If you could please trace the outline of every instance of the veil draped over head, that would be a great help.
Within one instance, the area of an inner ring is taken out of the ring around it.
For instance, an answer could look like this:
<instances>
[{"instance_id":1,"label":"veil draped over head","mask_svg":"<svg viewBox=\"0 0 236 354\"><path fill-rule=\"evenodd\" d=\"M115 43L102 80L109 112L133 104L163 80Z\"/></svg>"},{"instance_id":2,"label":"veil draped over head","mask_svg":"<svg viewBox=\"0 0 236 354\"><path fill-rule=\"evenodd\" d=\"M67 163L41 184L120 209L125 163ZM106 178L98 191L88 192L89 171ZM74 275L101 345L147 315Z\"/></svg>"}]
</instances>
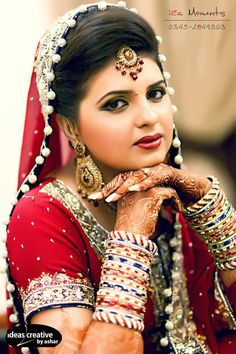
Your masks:
<instances>
[{"instance_id":1,"label":"veil draped over head","mask_svg":"<svg viewBox=\"0 0 236 354\"><path fill-rule=\"evenodd\" d=\"M52 89L52 83L55 77L54 71L57 64L61 59L61 50L66 44L67 35L71 28L75 27L80 17L84 18L86 14L95 11L104 11L112 7L118 7L123 8L129 11L138 12L134 9L127 9L125 1L120 1L116 4L109 4L104 1L86 5L81 5L77 8L70 11L57 19L51 28L43 36L38 46L35 59L35 66L31 78L28 96L23 139L18 177L18 185L17 200L19 200L23 194L30 190L36 182L41 180L51 171L64 165L73 154L66 139L59 129L55 118L55 114L53 104L56 94ZM172 166L179 168L182 162L182 158L180 148L180 141L174 125L173 136L173 143L169 153ZM169 73L163 70L162 64L167 59L163 54L159 54L158 58L161 70L167 87L166 88L167 93L173 94L174 90L168 86ZM162 42L161 36L156 36L158 43ZM172 104L174 114L177 108Z\"/></svg>"},{"instance_id":2,"label":"veil draped over head","mask_svg":"<svg viewBox=\"0 0 236 354\"><path fill-rule=\"evenodd\" d=\"M61 132L57 124L53 104L56 94L53 90L52 83L55 77L55 69L57 64L61 59L61 51L67 42L67 36L70 29L76 26L80 18L85 19L87 14L96 11L104 11L112 7L118 7L129 11L138 12L134 9L127 9L124 1L120 1L115 5L102 2L86 5L82 5L77 8L70 11L56 20L51 29L44 34L38 46L35 59L35 63L28 94L25 122L18 177L18 190L15 202L11 211L10 216L12 215L15 206L21 197L33 187L37 183L41 181L49 172L62 166L73 156L74 152L69 146L67 139ZM173 133L173 142L169 152L169 164L175 167L180 168L182 161L180 146L181 144L174 124ZM166 86L166 92L171 95L175 91L167 85L171 74L163 70L162 64L166 59L163 54L158 54L158 61ZM17 311L19 307L15 302L14 315L14 323L23 321L23 314ZM7 270L9 282L9 294L13 291L14 284L8 266ZM177 111L176 107L172 104L173 114ZM161 43L161 37L156 36L157 42Z\"/></svg>"},{"instance_id":3,"label":"veil draped over head","mask_svg":"<svg viewBox=\"0 0 236 354\"><path fill-rule=\"evenodd\" d=\"M36 82L36 74L33 70L28 95L26 113L25 118L23 140L21 150L21 154L18 175L18 189L19 189L35 165L35 158L40 155L41 148L44 137L45 120L41 108L41 104L39 100L39 94ZM58 126L55 117L55 113L52 113L51 125L53 132L50 138L48 147L50 150L50 154L47 158L39 173L38 180L42 180L49 172L62 166L67 162L72 153L67 141Z\"/></svg>"}]
</instances>

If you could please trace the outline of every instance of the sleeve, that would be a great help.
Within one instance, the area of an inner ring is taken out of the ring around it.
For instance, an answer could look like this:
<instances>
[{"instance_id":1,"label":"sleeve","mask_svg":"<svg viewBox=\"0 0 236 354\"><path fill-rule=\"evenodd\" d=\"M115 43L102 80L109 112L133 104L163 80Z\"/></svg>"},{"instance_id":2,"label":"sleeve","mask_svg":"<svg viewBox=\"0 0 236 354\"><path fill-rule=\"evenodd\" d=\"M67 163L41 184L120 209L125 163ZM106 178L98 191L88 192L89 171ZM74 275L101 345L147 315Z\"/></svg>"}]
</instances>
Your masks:
<instances>
[{"instance_id":1,"label":"sleeve","mask_svg":"<svg viewBox=\"0 0 236 354\"><path fill-rule=\"evenodd\" d=\"M198 236L195 231L191 229L187 222L182 217L183 233L184 243L183 241L184 264L187 277L187 283L191 306L194 312L194 316L199 328L213 337L217 333L222 333L229 330L235 330L235 316L234 311L235 307L235 296L236 284L231 285L231 287L227 289L224 287L219 278L213 258L208 251L207 247L203 241Z\"/></svg>"},{"instance_id":2,"label":"sleeve","mask_svg":"<svg viewBox=\"0 0 236 354\"><path fill-rule=\"evenodd\" d=\"M14 211L8 230L8 237L7 241L10 271L21 298L26 321L30 321L30 319L36 312L51 308L71 306L84 307L94 309L94 292L89 277L88 262L85 244L83 238L84 233L81 227L71 212L64 207L60 202L44 193L38 193L36 196L32 195L25 195L19 202Z\"/></svg>"}]
</instances>

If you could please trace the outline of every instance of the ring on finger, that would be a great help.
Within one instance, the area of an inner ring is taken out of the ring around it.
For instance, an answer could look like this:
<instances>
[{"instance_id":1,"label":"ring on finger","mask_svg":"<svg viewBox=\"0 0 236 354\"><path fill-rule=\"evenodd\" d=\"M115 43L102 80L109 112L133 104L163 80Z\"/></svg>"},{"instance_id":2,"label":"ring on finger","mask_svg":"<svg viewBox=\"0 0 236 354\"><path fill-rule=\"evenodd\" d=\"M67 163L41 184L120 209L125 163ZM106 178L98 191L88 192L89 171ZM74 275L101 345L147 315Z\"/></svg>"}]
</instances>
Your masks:
<instances>
[{"instance_id":1,"label":"ring on finger","mask_svg":"<svg viewBox=\"0 0 236 354\"><path fill-rule=\"evenodd\" d=\"M127 180L130 175L130 173L129 172L125 172L122 174L122 178L125 182Z\"/></svg>"},{"instance_id":2,"label":"ring on finger","mask_svg":"<svg viewBox=\"0 0 236 354\"><path fill-rule=\"evenodd\" d=\"M149 168L143 168L141 169L147 177L151 175L151 169Z\"/></svg>"}]
</instances>

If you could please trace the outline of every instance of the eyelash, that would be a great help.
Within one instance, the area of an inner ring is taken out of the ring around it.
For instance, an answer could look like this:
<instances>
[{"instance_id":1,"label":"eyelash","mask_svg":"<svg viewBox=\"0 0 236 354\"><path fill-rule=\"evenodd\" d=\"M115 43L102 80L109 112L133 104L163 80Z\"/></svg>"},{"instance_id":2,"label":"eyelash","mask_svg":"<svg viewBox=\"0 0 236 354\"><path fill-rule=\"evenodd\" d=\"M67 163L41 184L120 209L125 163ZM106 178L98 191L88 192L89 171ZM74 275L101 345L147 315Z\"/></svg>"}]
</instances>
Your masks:
<instances>
[{"instance_id":1,"label":"eyelash","mask_svg":"<svg viewBox=\"0 0 236 354\"><path fill-rule=\"evenodd\" d=\"M128 105L127 101L121 98L117 97L117 98L112 99L105 103L101 108L101 110L113 112L117 112L121 110L126 106ZM166 93L166 92L165 88L159 87L154 89L151 89L147 94L147 98L148 98L156 102L162 99L162 98ZM154 93L152 92L157 92L161 93L161 96L156 98L149 98L150 93ZM114 103L119 105L120 102L124 103L119 107L111 107L111 104L115 104Z\"/></svg>"}]
</instances>

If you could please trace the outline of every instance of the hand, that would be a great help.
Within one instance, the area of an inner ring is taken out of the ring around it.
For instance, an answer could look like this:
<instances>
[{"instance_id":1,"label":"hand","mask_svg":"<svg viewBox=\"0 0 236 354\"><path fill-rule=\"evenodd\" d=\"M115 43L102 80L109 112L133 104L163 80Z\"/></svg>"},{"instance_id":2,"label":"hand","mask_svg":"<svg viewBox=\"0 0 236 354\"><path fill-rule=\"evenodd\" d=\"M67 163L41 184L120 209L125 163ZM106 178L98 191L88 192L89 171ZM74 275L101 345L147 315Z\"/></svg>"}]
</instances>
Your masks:
<instances>
[{"instance_id":1,"label":"hand","mask_svg":"<svg viewBox=\"0 0 236 354\"><path fill-rule=\"evenodd\" d=\"M178 211L181 212L183 208L182 204L175 190L171 188L163 187L155 187L147 189L149 190L136 193L134 192L128 192L118 201L117 217L115 226L115 230L127 231L135 234L139 234L143 235L147 237L151 237L155 230L159 212L162 204L168 200L173 207Z\"/></svg>"},{"instance_id":2,"label":"hand","mask_svg":"<svg viewBox=\"0 0 236 354\"><path fill-rule=\"evenodd\" d=\"M149 168L144 168L137 171L132 171L120 174L117 176L102 189L101 192L91 195L91 199L102 199L106 198L107 202L117 201L130 191L143 191L156 186L164 186L174 188L177 192L181 200L185 207L195 203L205 195L211 187L211 183L207 178L190 173L186 170L180 170L167 165L163 163Z\"/></svg>"}]
</instances>

